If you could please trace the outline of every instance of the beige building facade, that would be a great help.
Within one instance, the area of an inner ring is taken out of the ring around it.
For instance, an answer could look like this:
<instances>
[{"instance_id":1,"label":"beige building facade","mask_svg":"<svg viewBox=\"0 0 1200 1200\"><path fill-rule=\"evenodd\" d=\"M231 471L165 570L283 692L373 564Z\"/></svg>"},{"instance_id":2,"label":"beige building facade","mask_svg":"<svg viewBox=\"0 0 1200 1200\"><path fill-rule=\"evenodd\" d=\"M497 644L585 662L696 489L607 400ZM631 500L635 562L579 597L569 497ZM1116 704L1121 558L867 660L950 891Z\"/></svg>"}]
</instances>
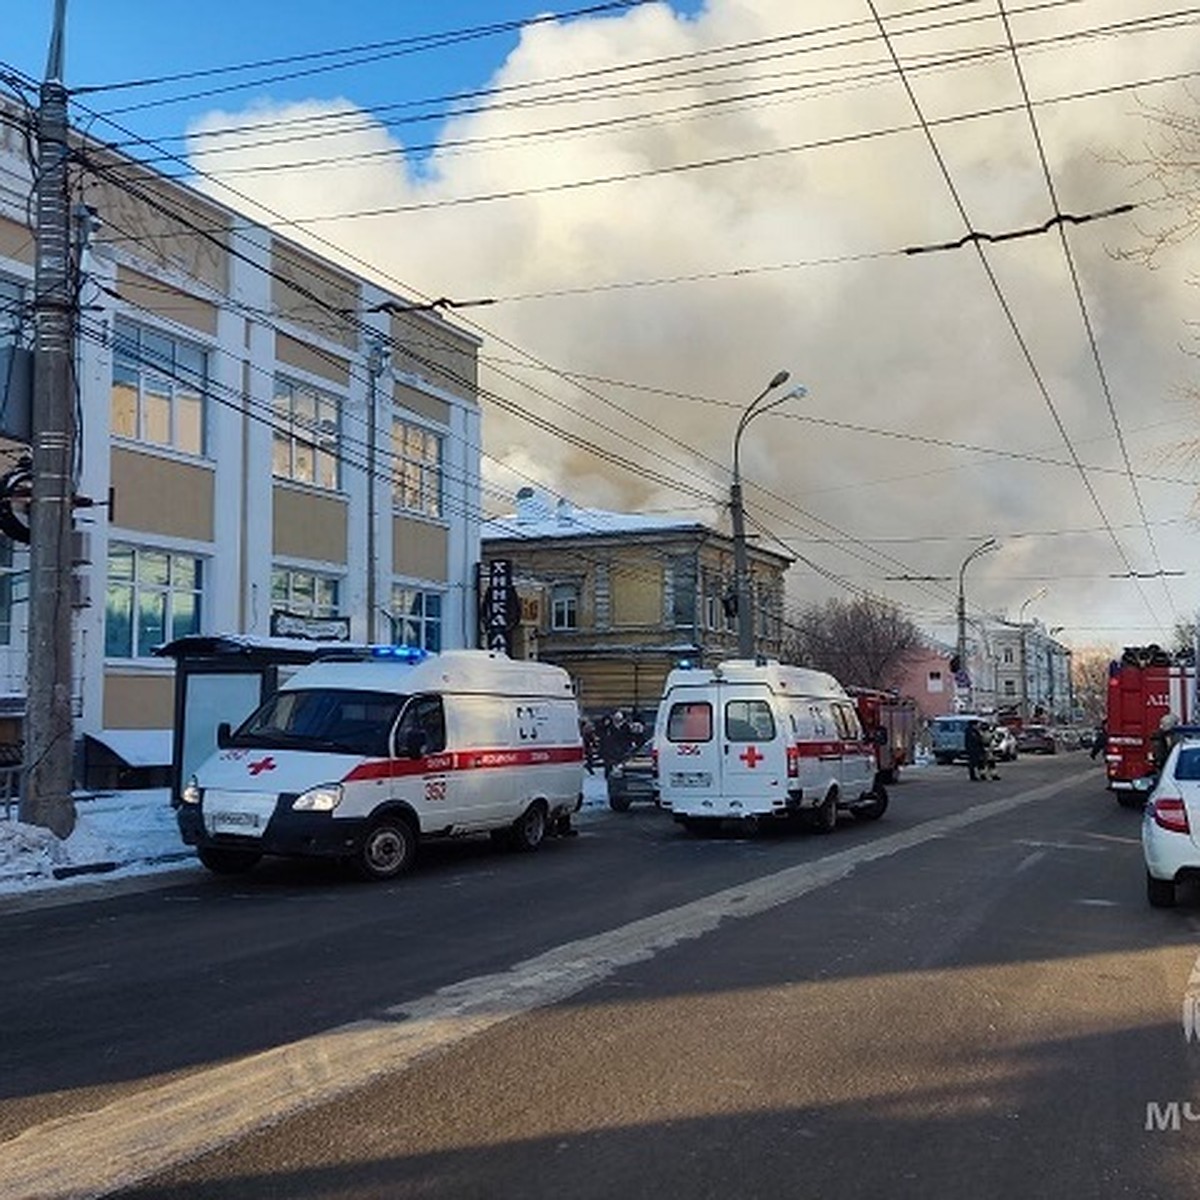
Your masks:
<instances>
[{"instance_id":1,"label":"beige building facade","mask_svg":"<svg viewBox=\"0 0 1200 1200\"><path fill-rule=\"evenodd\" d=\"M289 241L171 180L82 144L73 191L89 204L90 239L77 247L82 275L75 373L79 416L77 494L97 502L76 512L74 691L79 734L170 727L173 664L153 654L155 646L188 633L270 635L274 614L286 612L343 626L355 640L421 645L433 650L475 644L474 582L479 553L480 418L477 391L478 340L436 313ZM12 129L0 127L0 346L31 347L34 239L25 217L31 182L25 151ZM25 548L0 538L0 689L15 712L25 692ZM0 470L11 469L22 447L0 447Z\"/></svg>"},{"instance_id":2,"label":"beige building facade","mask_svg":"<svg viewBox=\"0 0 1200 1200\"><path fill-rule=\"evenodd\" d=\"M581 709L594 718L618 708L646 717L656 709L667 673L684 661L706 666L737 655L737 620L729 602L734 590L733 543L731 536L690 521L579 509L562 500L554 505L527 487L518 494L516 514L486 522L481 536L484 567L499 560L509 562L519 603L519 620L512 633L513 656L543 659L568 669L575 681ZM749 548L756 654L778 658L781 645L784 575L791 559L755 546Z\"/></svg>"}]
</instances>

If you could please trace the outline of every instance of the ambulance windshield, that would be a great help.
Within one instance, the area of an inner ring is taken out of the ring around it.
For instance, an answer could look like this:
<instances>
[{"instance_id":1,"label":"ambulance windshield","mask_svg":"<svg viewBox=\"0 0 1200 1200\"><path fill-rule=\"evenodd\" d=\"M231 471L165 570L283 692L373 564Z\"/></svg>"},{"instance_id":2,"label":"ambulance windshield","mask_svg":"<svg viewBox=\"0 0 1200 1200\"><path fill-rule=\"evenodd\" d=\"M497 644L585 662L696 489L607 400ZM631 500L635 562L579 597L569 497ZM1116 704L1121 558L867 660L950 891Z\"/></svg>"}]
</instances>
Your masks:
<instances>
[{"instance_id":1,"label":"ambulance windshield","mask_svg":"<svg viewBox=\"0 0 1200 1200\"><path fill-rule=\"evenodd\" d=\"M231 735L228 745L234 747L291 748L369 756L389 755L390 735L406 696L389 693L323 688L286 690L276 693Z\"/></svg>"}]
</instances>

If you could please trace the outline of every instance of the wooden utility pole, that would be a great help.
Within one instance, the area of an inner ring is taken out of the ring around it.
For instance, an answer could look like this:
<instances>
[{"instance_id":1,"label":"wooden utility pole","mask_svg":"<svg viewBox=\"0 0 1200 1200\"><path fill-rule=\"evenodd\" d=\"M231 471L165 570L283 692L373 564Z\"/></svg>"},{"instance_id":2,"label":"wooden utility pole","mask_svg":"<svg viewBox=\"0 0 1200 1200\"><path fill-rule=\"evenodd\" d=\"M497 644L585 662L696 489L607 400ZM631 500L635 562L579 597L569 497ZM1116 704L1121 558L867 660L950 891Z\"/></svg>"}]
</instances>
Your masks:
<instances>
[{"instance_id":1,"label":"wooden utility pole","mask_svg":"<svg viewBox=\"0 0 1200 1200\"><path fill-rule=\"evenodd\" d=\"M67 95L63 80L63 47L66 0L56 0L46 76L41 88L37 128L35 314L27 695L25 730L25 770L19 810L21 820L45 827L64 839L76 824L72 790L74 761L72 627L72 510L76 439L74 390L72 380L76 302L71 275Z\"/></svg>"}]
</instances>

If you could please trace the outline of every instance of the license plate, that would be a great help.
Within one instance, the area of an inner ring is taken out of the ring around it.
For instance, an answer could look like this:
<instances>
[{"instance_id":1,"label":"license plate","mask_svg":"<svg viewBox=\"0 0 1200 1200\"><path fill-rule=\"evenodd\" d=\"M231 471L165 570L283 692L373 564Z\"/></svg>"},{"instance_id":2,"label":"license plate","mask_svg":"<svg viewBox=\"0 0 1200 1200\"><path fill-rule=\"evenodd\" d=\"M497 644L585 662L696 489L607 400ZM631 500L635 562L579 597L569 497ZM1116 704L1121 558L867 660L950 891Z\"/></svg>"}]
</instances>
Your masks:
<instances>
[{"instance_id":1,"label":"license plate","mask_svg":"<svg viewBox=\"0 0 1200 1200\"><path fill-rule=\"evenodd\" d=\"M710 788L713 780L710 772L671 772L669 778L672 786L686 788Z\"/></svg>"},{"instance_id":2,"label":"license plate","mask_svg":"<svg viewBox=\"0 0 1200 1200\"><path fill-rule=\"evenodd\" d=\"M247 828L257 830L259 826L259 815L253 812L239 811L227 811L212 813L212 825L215 830L243 829Z\"/></svg>"}]
</instances>

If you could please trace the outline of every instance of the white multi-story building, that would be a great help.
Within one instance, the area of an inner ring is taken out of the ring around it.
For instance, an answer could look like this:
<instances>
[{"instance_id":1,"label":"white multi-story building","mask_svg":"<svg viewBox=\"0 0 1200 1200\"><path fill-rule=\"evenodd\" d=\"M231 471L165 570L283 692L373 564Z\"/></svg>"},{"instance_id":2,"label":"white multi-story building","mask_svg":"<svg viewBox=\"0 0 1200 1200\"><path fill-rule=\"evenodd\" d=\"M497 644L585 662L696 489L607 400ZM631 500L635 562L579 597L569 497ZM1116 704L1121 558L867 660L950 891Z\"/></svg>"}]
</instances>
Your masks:
<instances>
[{"instance_id":1,"label":"white multi-story building","mask_svg":"<svg viewBox=\"0 0 1200 1200\"><path fill-rule=\"evenodd\" d=\"M151 654L156 646L185 634L270 634L275 612L345 620L352 638L445 648L476 644L475 570L479 555L480 418L477 393L478 340L435 313L394 294L181 185L81 140L72 189L95 213L90 243L79 252L82 279L75 378L79 419L77 494L100 503L77 511L74 678L78 732L103 739L104 731L169 728L172 718L173 663ZM0 123L0 344L31 346L35 237L28 223L31 173L18 120ZM15 714L25 693L27 605L24 548L0 536L0 689ZM17 462L23 447L0 444L0 472Z\"/></svg>"},{"instance_id":2,"label":"white multi-story building","mask_svg":"<svg viewBox=\"0 0 1200 1200\"><path fill-rule=\"evenodd\" d=\"M1031 721L1067 723L1074 718L1071 676L1071 651L1054 637L1043 624L1035 619L1022 625L995 625L991 630L996 670L998 708Z\"/></svg>"}]
</instances>

